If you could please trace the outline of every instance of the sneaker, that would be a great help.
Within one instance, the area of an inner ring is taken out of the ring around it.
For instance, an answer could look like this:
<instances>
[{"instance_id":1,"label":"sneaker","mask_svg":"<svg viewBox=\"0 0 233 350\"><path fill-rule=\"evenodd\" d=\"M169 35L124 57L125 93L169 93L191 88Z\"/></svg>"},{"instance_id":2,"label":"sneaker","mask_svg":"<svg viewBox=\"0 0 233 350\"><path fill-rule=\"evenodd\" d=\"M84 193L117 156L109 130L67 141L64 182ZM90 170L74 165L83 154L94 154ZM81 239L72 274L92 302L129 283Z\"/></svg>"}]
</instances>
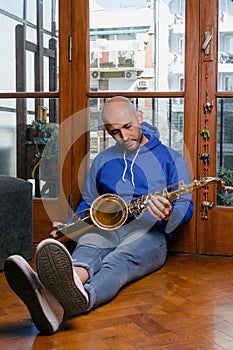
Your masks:
<instances>
[{"instance_id":1,"label":"sneaker","mask_svg":"<svg viewBox=\"0 0 233 350\"><path fill-rule=\"evenodd\" d=\"M30 312L33 321L38 329L45 334L52 334L58 330L59 326L63 320L64 311L61 305L41 283L37 275L23 257L18 255L12 255L6 259L4 267L5 275L8 283L12 289L25 304Z\"/></svg>"},{"instance_id":2,"label":"sneaker","mask_svg":"<svg viewBox=\"0 0 233 350\"><path fill-rule=\"evenodd\" d=\"M53 239L45 239L38 244L35 258L38 275L41 281L46 287L55 297L59 301L63 308L65 313L64 319L67 319L87 311L89 300L87 292L86 292L80 279L73 266L73 262L69 252L62 243Z\"/></svg>"}]
</instances>

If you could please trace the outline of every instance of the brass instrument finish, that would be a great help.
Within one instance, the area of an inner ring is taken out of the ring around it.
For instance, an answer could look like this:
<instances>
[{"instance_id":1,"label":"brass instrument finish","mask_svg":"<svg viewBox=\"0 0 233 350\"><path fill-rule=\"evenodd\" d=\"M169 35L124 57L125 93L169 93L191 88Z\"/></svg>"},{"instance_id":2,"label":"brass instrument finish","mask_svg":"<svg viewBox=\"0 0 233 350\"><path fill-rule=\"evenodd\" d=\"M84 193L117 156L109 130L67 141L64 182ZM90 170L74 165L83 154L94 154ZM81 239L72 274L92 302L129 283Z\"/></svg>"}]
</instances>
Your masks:
<instances>
[{"instance_id":1,"label":"brass instrument finish","mask_svg":"<svg viewBox=\"0 0 233 350\"><path fill-rule=\"evenodd\" d=\"M217 177L203 177L187 185L182 181L173 184L149 194L143 195L127 202L125 201L119 196L115 194L105 194L98 197L94 200L90 208L86 210L86 218L81 218L77 212L72 218L74 222L70 224L66 224L58 226L59 240L64 241L68 239L72 239L84 233L92 227L95 226L105 230L111 230L119 228L125 223L129 216L132 216L138 220L146 210L148 201L151 196L162 196L167 198L171 203L185 194L190 193L199 188L206 186L211 183L216 183L225 191L233 194L233 187L225 186L225 182L221 179Z\"/></svg>"}]
</instances>

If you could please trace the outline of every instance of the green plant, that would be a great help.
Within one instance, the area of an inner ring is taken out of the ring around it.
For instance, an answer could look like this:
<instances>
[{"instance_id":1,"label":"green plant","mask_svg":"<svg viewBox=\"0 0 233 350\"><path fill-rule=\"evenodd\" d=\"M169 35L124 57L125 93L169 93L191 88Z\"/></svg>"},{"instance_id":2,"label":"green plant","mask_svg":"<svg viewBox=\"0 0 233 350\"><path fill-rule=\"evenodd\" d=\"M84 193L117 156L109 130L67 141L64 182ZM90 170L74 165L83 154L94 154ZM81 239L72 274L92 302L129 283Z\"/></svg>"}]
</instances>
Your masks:
<instances>
[{"instance_id":1,"label":"green plant","mask_svg":"<svg viewBox=\"0 0 233 350\"><path fill-rule=\"evenodd\" d=\"M43 155L43 159L46 160L56 163L58 162L59 154L59 129L58 125L54 125L56 126L53 126L51 134L46 144L45 150Z\"/></svg>"},{"instance_id":2,"label":"green plant","mask_svg":"<svg viewBox=\"0 0 233 350\"><path fill-rule=\"evenodd\" d=\"M43 133L44 137L49 138L53 133L55 128L54 126L44 122L34 120L30 125L33 130L36 130Z\"/></svg>"},{"instance_id":3,"label":"green plant","mask_svg":"<svg viewBox=\"0 0 233 350\"><path fill-rule=\"evenodd\" d=\"M233 197L231 193L228 193L222 190L219 190L217 194L217 201L218 205L229 206L233 206ZM225 185L228 186L233 186L233 170L224 168L220 168L217 174L219 178L220 178L225 181Z\"/></svg>"}]
</instances>

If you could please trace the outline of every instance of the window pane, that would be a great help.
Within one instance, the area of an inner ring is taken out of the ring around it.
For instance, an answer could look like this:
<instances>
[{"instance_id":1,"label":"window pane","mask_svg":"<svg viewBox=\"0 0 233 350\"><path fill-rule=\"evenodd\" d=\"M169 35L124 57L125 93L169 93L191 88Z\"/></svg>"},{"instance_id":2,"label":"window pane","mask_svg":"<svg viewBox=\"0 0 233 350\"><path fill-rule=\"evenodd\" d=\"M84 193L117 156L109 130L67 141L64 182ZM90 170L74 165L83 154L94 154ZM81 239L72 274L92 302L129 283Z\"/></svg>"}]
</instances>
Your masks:
<instances>
[{"instance_id":1,"label":"window pane","mask_svg":"<svg viewBox=\"0 0 233 350\"><path fill-rule=\"evenodd\" d=\"M43 3L43 28L49 31L52 31L53 16L52 13L52 4L51 0L44 0Z\"/></svg>"},{"instance_id":2,"label":"window pane","mask_svg":"<svg viewBox=\"0 0 233 350\"><path fill-rule=\"evenodd\" d=\"M58 48L58 1L53 0L35 1L0 1L0 41L2 52L5 52L0 57L0 92L12 92L57 91L58 87L58 56L57 52ZM25 18L22 17L25 3L26 5ZM41 5L37 7L37 1Z\"/></svg>"},{"instance_id":3,"label":"window pane","mask_svg":"<svg viewBox=\"0 0 233 350\"><path fill-rule=\"evenodd\" d=\"M157 127L159 132L161 141L165 144L175 149L182 154L183 152L183 130L184 132L183 123L184 120L183 115L183 98L138 98L132 100L136 108L143 112L143 120ZM108 135L103 126L101 118L101 114L104 102L104 99L91 98L90 101L90 121L91 119L90 128L90 155L91 161L101 151L115 143L111 136Z\"/></svg>"},{"instance_id":4,"label":"window pane","mask_svg":"<svg viewBox=\"0 0 233 350\"><path fill-rule=\"evenodd\" d=\"M0 102L0 161L0 174L5 175L16 176L17 168L16 161L17 157L16 146L16 112L15 114L16 106L16 100L3 100L3 98Z\"/></svg>"},{"instance_id":5,"label":"window pane","mask_svg":"<svg viewBox=\"0 0 233 350\"><path fill-rule=\"evenodd\" d=\"M38 0L29 0L31 1L26 1L26 15L27 13L26 17L27 21L28 21L34 24L35 26L37 21L36 18L37 1Z\"/></svg>"},{"instance_id":6,"label":"window pane","mask_svg":"<svg viewBox=\"0 0 233 350\"><path fill-rule=\"evenodd\" d=\"M16 87L16 74L15 51L15 27L20 23L10 18L5 16L0 13L0 24L1 28L5 28L0 30L0 34L1 52L5 54L0 54L0 92L10 92L15 91Z\"/></svg>"},{"instance_id":7,"label":"window pane","mask_svg":"<svg viewBox=\"0 0 233 350\"><path fill-rule=\"evenodd\" d=\"M12 0L7 0L9 1L4 0L0 0L0 8L9 13L19 17L23 18L24 2L24 0L16 0L18 1Z\"/></svg>"},{"instance_id":8,"label":"window pane","mask_svg":"<svg viewBox=\"0 0 233 350\"><path fill-rule=\"evenodd\" d=\"M227 186L233 186L233 98L226 99L218 99L218 120L217 153L217 168L218 176L225 180ZM218 205L233 206L233 198L232 194L226 193L222 191L218 191Z\"/></svg>"},{"instance_id":9,"label":"window pane","mask_svg":"<svg viewBox=\"0 0 233 350\"><path fill-rule=\"evenodd\" d=\"M39 101L36 99L20 99L17 101L14 99L2 100L0 102L0 174L20 177L33 183L33 193L34 197L52 198L58 197L58 103L58 99L44 99Z\"/></svg>"},{"instance_id":10,"label":"window pane","mask_svg":"<svg viewBox=\"0 0 233 350\"><path fill-rule=\"evenodd\" d=\"M219 0L219 21L218 44L218 91L233 91L233 29L232 25L233 21L233 2L230 0Z\"/></svg>"},{"instance_id":11,"label":"window pane","mask_svg":"<svg viewBox=\"0 0 233 350\"><path fill-rule=\"evenodd\" d=\"M184 89L184 61L185 43L184 39L185 27L185 0L157 1L150 1L142 0L134 1L96 0L95 2L90 1L90 83L91 89L116 91L179 91Z\"/></svg>"}]
</instances>

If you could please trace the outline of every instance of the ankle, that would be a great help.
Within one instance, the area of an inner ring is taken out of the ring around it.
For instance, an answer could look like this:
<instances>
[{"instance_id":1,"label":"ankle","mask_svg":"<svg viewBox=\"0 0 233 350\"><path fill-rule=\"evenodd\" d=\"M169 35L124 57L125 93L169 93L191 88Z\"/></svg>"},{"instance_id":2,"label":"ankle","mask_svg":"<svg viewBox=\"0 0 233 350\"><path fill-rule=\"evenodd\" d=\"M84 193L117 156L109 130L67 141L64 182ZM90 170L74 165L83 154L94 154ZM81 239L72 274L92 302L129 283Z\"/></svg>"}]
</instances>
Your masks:
<instances>
[{"instance_id":1,"label":"ankle","mask_svg":"<svg viewBox=\"0 0 233 350\"><path fill-rule=\"evenodd\" d=\"M82 267L74 266L74 268L80 279L83 284L89 279L89 275L86 269Z\"/></svg>"}]
</instances>

